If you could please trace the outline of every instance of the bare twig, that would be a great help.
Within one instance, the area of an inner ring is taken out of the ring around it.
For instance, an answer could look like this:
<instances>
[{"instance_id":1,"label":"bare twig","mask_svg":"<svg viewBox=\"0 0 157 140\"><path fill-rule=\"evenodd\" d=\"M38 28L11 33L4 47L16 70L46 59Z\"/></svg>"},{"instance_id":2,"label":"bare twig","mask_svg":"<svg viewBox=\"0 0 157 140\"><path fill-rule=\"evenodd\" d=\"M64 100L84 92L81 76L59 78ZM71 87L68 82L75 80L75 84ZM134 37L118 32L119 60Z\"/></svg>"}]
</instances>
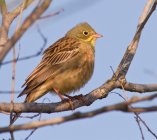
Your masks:
<instances>
[{"instance_id":1,"label":"bare twig","mask_svg":"<svg viewBox=\"0 0 157 140\"><path fill-rule=\"evenodd\" d=\"M31 3L35 0L26 0L22 1L22 3L12 11L9 13L9 17L12 22L19 14L20 16L21 9L25 9L31 4L33 4Z\"/></svg>"},{"instance_id":2,"label":"bare twig","mask_svg":"<svg viewBox=\"0 0 157 140\"><path fill-rule=\"evenodd\" d=\"M0 52L2 50L2 46L5 42L6 44L6 42L8 38L8 36L7 38L9 24L6 22L7 18L7 13L8 13L6 4L5 0L1 0L0 3L0 10L2 14L2 22L0 28Z\"/></svg>"},{"instance_id":3,"label":"bare twig","mask_svg":"<svg viewBox=\"0 0 157 140\"><path fill-rule=\"evenodd\" d=\"M44 49L45 48L47 43L47 39L41 31L40 27L38 26L37 25L37 30L43 41L43 44L39 50L40 51L38 51L34 54L27 56L23 57L19 57L16 59L15 60L16 62L19 61L17 62L30 59L38 56L42 54ZM9 64L13 62L13 60L9 60L7 61L6 61L2 63L1 64L1 65L5 65Z\"/></svg>"},{"instance_id":4,"label":"bare twig","mask_svg":"<svg viewBox=\"0 0 157 140\"><path fill-rule=\"evenodd\" d=\"M16 60L15 62L16 56L16 50L14 46L13 49L13 55L12 70L12 90L11 97L11 101L12 107L14 102L14 98L15 84L16 70ZM22 17L23 9L24 9L25 1L24 3L23 1L22 6L20 10L20 14L17 24L15 31L15 33L18 29L19 28ZM10 131L11 139L14 140L14 136L13 131ZM10 117L10 125L12 121L12 117L13 113L11 110Z\"/></svg>"},{"instance_id":5,"label":"bare twig","mask_svg":"<svg viewBox=\"0 0 157 140\"><path fill-rule=\"evenodd\" d=\"M24 139L27 140L30 138L30 137L38 128L34 128L36 129L33 129L29 135ZM33 116L33 118L39 116L38 121L42 120L41 119L41 113L39 113L35 116ZM43 100L43 104L46 99L45 97Z\"/></svg>"},{"instance_id":6,"label":"bare twig","mask_svg":"<svg viewBox=\"0 0 157 140\"><path fill-rule=\"evenodd\" d=\"M128 85L132 84L125 82L123 86L120 81L123 77L125 80L125 76L127 73L136 51L140 37L142 31L149 18L152 14L156 7L156 0L153 5L153 1L149 0L142 14L138 25L137 30L132 41L128 47L124 56L120 63L116 72L115 75L101 86L83 97L81 101L76 99L72 100L73 104L73 109L79 108L79 107L91 105L93 102L99 99L104 98L108 95L109 92L116 88L129 89ZM140 98L138 97L134 97L124 102L123 102L109 106L106 106L89 112L83 113L75 113L71 115L64 117L57 118L48 120L38 121L31 123L20 125L14 125L7 127L0 128L0 133L4 133L4 132L21 130L28 129L34 129L40 127L42 127L48 125L53 125L63 123L69 121L90 117L92 117L102 113L111 111L116 110L126 112L132 112L136 113L153 111L157 111L157 106L145 107L130 107L131 104L139 103L139 102L151 100L155 98L157 98L157 94L153 94L155 95L152 95ZM18 104L14 104L13 111L17 113L26 112L37 112L50 113L64 111L71 110L71 105L67 102L64 101L60 103L48 104L38 104L34 103ZM11 111L11 107L10 104L4 103L0 103L0 111L4 111L9 112ZM140 90L143 85L138 85L137 90ZM22 35L24 33L17 33L17 38L18 40L18 35ZM149 89L148 87L144 92ZM24 23L24 25L27 20L27 18ZM156 90L156 87L152 88ZM15 42L16 40L16 35L15 37Z\"/></svg>"},{"instance_id":7,"label":"bare twig","mask_svg":"<svg viewBox=\"0 0 157 140\"><path fill-rule=\"evenodd\" d=\"M9 103L0 103L0 111L9 112L11 112L11 109L15 112L20 113L25 113L23 112L32 113L30 112L37 113L48 113L61 112L69 110L71 110L71 107L68 102L64 101L66 102L50 103L24 103L14 103L14 105L13 109L11 108L11 104ZM124 110L125 111L130 112L134 112L133 111L141 113L142 112L148 112L155 111L157 110L157 106L145 107L138 107L134 108L130 111L131 110L125 110L126 105L126 101L121 103L120 103L112 105L113 106L108 106L104 109L106 109L106 111L115 110L113 109L118 110L120 106L122 111L123 108ZM127 101L127 107L129 104L133 104L145 101L154 100L152 99L157 98L157 94L152 94L154 95L146 96L141 98L136 96L137 97L133 97ZM84 101L81 101L76 99L72 100L74 108L75 109L82 106L87 106L89 105L89 101L87 96L90 96L88 95L87 95L83 97ZM111 108L110 109L110 110L107 109ZM116 107L117 105L117 109Z\"/></svg>"},{"instance_id":8,"label":"bare twig","mask_svg":"<svg viewBox=\"0 0 157 140\"><path fill-rule=\"evenodd\" d=\"M141 125L140 124L139 117L137 116L135 116L136 121L138 125L142 138L142 140L145 140L144 136Z\"/></svg>"},{"instance_id":9,"label":"bare twig","mask_svg":"<svg viewBox=\"0 0 157 140\"><path fill-rule=\"evenodd\" d=\"M108 93L109 92L115 87L115 83L111 81L108 82L104 85L101 86L88 94L83 97L83 100L73 100L73 109L75 109L82 106L88 106L98 99L100 99L106 97ZM43 104L41 104L37 107L35 104L37 103L18 104L14 104L14 106L13 111L19 113L17 112L21 112L25 111L22 109L26 109L29 105L29 109L33 109L32 111L41 112L46 111L44 112L48 111L49 113L55 110L56 111L58 112L63 111L71 110L71 105L70 107L69 102L67 102L63 101L63 102L51 104L44 104L47 105L43 108ZM11 107L10 109L9 105L11 104L4 103L0 103L0 111L10 112ZM48 108L50 109L49 111L47 110ZM42 108L40 108L41 106Z\"/></svg>"},{"instance_id":10,"label":"bare twig","mask_svg":"<svg viewBox=\"0 0 157 140\"><path fill-rule=\"evenodd\" d=\"M157 140L157 135L151 130L143 119L140 118L142 117L139 118L140 122L142 122L143 125L147 128L148 132L150 132Z\"/></svg>"},{"instance_id":11,"label":"bare twig","mask_svg":"<svg viewBox=\"0 0 157 140\"><path fill-rule=\"evenodd\" d=\"M89 112L83 113L78 112L74 113L71 115L65 117L61 117L48 120L37 121L30 123L19 125L14 125L7 127L0 128L0 133L8 132L9 131L13 131L24 130L33 129L49 125L54 125L67 122L70 121L77 120L79 119L92 117L106 112L116 110L126 112L131 112L152 111L152 108L156 108L154 109L157 110L157 106L148 108L149 107L137 108L130 108L129 105L133 103L140 102L138 101L143 101L147 99L150 99L150 97L145 97L141 98L132 98L126 102L126 101L124 102L109 106L106 106L99 109L94 110ZM153 96L155 97L156 96L157 98L157 94ZM48 106L47 107L48 109Z\"/></svg>"},{"instance_id":12,"label":"bare twig","mask_svg":"<svg viewBox=\"0 0 157 140\"><path fill-rule=\"evenodd\" d=\"M0 94L11 94L12 93L11 89L10 91L5 90L7 91L4 91L0 90ZM15 94L22 92L20 91L14 91L14 93L17 93Z\"/></svg>"},{"instance_id":13,"label":"bare twig","mask_svg":"<svg viewBox=\"0 0 157 140\"><path fill-rule=\"evenodd\" d=\"M40 18L40 17L43 13L49 6L52 1L53 0L47 0L43 1L41 5L35 8L32 12L25 20L21 26L5 44L3 47L3 51L2 49L0 57L0 62L2 62L2 61L6 55L9 51L22 36L27 30L36 20Z\"/></svg>"},{"instance_id":14,"label":"bare twig","mask_svg":"<svg viewBox=\"0 0 157 140\"><path fill-rule=\"evenodd\" d=\"M27 140L32 136L32 135L38 128L34 128L36 129L33 129L29 135L24 139ZM42 120L41 119L41 113L38 115L40 115L38 121Z\"/></svg>"},{"instance_id":15,"label":"bare twig","mask_svg":"<svg viewBox=\"0 0 157 140\"><path fill-rule=\"evenodd\" d=\"M64 9L60 9L60 10L54 13L49 14L44 16L42 16L38 19L44 19L52 17L57 15L64 11Z\"/></svg>"},{"instance_id":16,"label":"bare twig","mask_svg":"<svg viewBox=\"0 0 157 140\"><path fill-rule=\"evenodd\" d=\"M11 140L15 140L14 136L12 131L10 131L11 136Z\"/></svg>"},{"instance_id":17,"label":"bare twig","mask_svg":"<svg viewBox=\"0 0 157 140\"><path fill-rule=\"evenodd\" d=\"M141 136L142 136L142 140L146 139L144 137L144 136L140 122L144 123L144 125L152 135L156 137L155 133L151 130L145 122L139 115L138 113L133 111L133 112L135 116L136 121L140 130ZM115 94L118 94L125 102L126 100L127 105L128 103L128 102L121 94L117 93ZM130 103L129 105L130 109L133 109L134 111L134 109Z\"/></svg>"},{"instance_id":18,"label":"bare twig","mask_svg":"<svg viewBox=\"0 0 157 140\"><path fill-rule=\"evenodd\" d=\"M134 36L132 41L128 47L121 61L115 74L116 74L116 78L119 79L121 77L125 77L125 76L127 73L131 63L133 59L137 49L141 34L142 30L150 17L155 10L156 6L156 0L155 2L151 0L148 0L148 1L142 13L140 18L139 19L139 23L137 27L137 30ZM152 8L151 5L152 5L153 5ZM150 6L151 8L150 10Z\"/></svg>"},{"instance_id":19,"label":"bare twig","mask_svg":"<svg viewBox=\"0 0 157 140\"><path fill-rule=\"evenodd\" d=\"M0 11L3 17L4 19L7 13L7 8L5 0L1 0L0 3Z\"/></svg>"},{"instance_id":20,"label":"bare twig","mask_svg":"<svg viewBox=\"0 0 157 140\"><path fill-rule=\"evenodd\" d=\"M157 84L140 84L127 82L123 85L125 90L132 92L136 92L140 93L151 92L157 91ZM119 88L121 88L120 86Z\"/></svg>"}]
</instances>

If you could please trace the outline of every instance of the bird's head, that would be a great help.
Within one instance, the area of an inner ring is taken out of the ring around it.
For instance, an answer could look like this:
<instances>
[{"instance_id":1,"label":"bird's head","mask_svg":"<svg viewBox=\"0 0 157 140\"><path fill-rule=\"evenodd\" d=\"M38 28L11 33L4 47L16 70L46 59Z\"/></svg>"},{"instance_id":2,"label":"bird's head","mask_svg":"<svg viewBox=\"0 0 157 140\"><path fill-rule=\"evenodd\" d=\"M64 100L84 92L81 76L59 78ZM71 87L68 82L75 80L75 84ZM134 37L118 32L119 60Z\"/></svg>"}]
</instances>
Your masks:
<instances>
[{"instance_id":1,"label":"bird's head","mask_svg":"<svg viewBox=\"0 0 157 140\"><path fill-rule=\"evenodd\" d=\"M79 24L74 27L69 31L67 32L66 36L75 38L79 39L79 40L87 43L91 45L92 46L94 46L97 38L99 38L103 36L95 32L95 30L87 23L82 23L80 24Z\"/></svg>"}]
</instances>

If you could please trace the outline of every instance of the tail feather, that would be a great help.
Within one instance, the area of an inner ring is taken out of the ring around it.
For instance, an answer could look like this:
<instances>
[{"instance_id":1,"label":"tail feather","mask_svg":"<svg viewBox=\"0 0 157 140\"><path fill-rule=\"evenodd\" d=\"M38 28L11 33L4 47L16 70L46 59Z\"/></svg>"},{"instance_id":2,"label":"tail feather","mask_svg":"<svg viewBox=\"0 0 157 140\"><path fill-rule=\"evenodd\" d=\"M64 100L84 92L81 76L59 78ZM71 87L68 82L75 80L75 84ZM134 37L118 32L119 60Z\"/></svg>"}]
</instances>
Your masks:
<instances>
[{"instance_id":1,"label":"tail feather","mask_svg":"<svg viewBox=\"0 0 157 140\"><path fill-rule=\"evenodd\" d=\"M30 103L35 101L42 96L47 93L47 88L44 84L43 86L41 82L40 84L38 84L34 86L35 85L31 86L26 86L22 92L20 93L18 97L20 97L25 94L26 94L26 98L24 102L25 103ZM13 117L11 119L10 125L11 125L20 117L21 113L15 113Z\"/></svg>"},{"instance_id":2,"label":"tail feather","mask_svg":"<svg viewBox=\"0 0 157 140\"><path fill-rule=\"evenodd\" d=\"M26 86L23 90L18 96L19 97L20 97L26 94L27 95L34 90L37 86Z\"/></svg>"}]
</instances>

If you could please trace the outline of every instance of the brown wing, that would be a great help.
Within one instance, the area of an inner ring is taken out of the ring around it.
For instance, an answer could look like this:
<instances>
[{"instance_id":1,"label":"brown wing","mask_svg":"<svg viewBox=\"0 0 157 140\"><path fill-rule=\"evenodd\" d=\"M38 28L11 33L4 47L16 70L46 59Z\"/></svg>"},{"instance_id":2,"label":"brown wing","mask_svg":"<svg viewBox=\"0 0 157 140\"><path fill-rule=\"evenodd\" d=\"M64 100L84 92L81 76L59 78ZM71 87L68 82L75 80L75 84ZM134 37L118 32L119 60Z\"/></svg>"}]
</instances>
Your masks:
<instances>
[{"instance_id":1,"label":"brown wing","mask_svg":"<svg viewBox=\"0 0 157 140\"><path fill-rule=\"evenodd\" d=\"M65 64L66 62L70 61L71 58L75 57L79 53L79 49L80 43L78 43L78 41L67 37L63 37L51 46L45 50L44 55L40 63L34 70L26 80L23 86L26 86L26 90L19 95L19 97L30 92L31 91L42 84L44 82L51 76L52 77L59 72L59 66L61 66Z\"/></svg>"}]
</instances>

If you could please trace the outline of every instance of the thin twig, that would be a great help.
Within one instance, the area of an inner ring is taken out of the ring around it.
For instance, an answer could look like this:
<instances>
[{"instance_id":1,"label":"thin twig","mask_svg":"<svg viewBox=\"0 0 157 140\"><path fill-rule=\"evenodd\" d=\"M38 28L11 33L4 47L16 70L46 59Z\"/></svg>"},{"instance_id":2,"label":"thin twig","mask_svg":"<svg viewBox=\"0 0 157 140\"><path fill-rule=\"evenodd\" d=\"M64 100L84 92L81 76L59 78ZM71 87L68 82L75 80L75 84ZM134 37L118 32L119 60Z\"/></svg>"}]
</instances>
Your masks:
<instances>
[{"instance_id":1,"label":"thin twig","mask_svg":"<svg viewBox=\"0 0 157 140\"><path fill-rule=\"evenodd\" d=\"M134 36L132 41L128 47L120 63L116 72L117 79L119 79L121 77L125 77L125 76L127 73L133 59L135 55L138 45L140 39L141 33L145 25L152 14L155 11L156 7L156 2L153 3L153 5L149 11L150 6L149 0L148 3L146 5L144 11L143 9L144 15L143 12L139 21L139 23L137 27L137 30ZM147 8L148 6L149 8ZM147 12L146 10L147 9Z\"/></svg>"},{"instance_id":2,"label":"thin twig","mask_svg":"<svg viewBox=\"0 0 157 140\"><path fill-rule=\"evenodd\" d=\"M135 116L135 119L137 123L141 134L142 140L145 140L144 136L141 125L140 124L139 117L137 116Z\"/></svg>"},{"instance_id":3,"label":"thin twig","mask_svg":"<svg viewBox=\"0 0 157 140\"><path fill-rule=\"evenodd\" d=\"M3 17L4 19L7 13L7 8L5 0L0 0L0 11Z\"/></svg>"},{"instance_id":4,"label":"thin twig","mask_svg":"<svg viewBox=\"0 0 157 140\"><path fill-rule=\"evenodd\" d=\"M11 94L12 93L11 89L10 91L5 90L7 91L4 91L0 90L0 94ZM20 91L14 91L15 94L22 92Z\"/></svg>"},{"instance_id":5,"label":"thin twig","mask_svg":"<svg viewBox=\"0 0 157 140\"><path fill-rule=\"evenodd\" d=\"M127 82L122 86L126 89L125 90L132 92L136 92L140 93L151 92L157 91L157 84L141 84L135 83ZM123 87L119 87L117 88L121 88Z\"/></svg>"},{"instance_id":6,"label":"thin twig","mask_svg":"<svg viewBox=\"0 0 157 140\"><path fill-rule=\"evenodd\" d=\"M15 62L16 58L16 49L14 45L13 48L13 55L12 70L12 90L11 97L11 101L12 107L14 102L14 98L15 84L16 70L16 60ZM22 17L23 9L24 11L25 1L24 3L23 1L22 6L20 10L20 15L15 29L15 33L17 31L20 25ZM14 140L14 136L13 131L10 131L11 137L12 140ZM10 125L12 121L12 117L13 113L11 110L10 117Z\"/></svg>"},{"instance_id":7,"label":"thin twig","mask_svg":"<svg viewBox=\"0 0 157 140\"><path fill-rule=\"evenodd\" d=\"M32 12L24 21L21 26L13 35L9 40L8 39L6 44L5 42L5 44L2 51L1 52L0 58L0 62L2 62L4 58L10 50L15 44L22 36L27 30L36 20L40 18L40 17L43 13L50 5L52 1L53 0L44 0L46 1L41 1L43 2L39 5L41 6L36 7Z\"/></svg>"},{"instance_id":8,"label":"thin twig","mask_svg":"<svg viewBox=\"0 0 157 140\"><path fill-rule=\"evenodd\" d=\"M139 118L140 122L142 122L143 125L147 128L148 132L150 132L157 140L157 135L151 130L143 119L142 120L140 116Z\"/></svg>"},{"instance_id":9,"label":"thin twig","mask_svg":"<svg viewBox=\"0 0 157 140\"><path fill-rule=\"evenodd\" d=\"M41 16L39 19L39 20L48 18L58 15L65 10L63 9L58 10L57 12L48 14L49 15Z\"/></svg>"},{"instance_id":10,"label":"thin twig","mask_svg":"<svg viewBox=\"0 0 157 140\"><path fill-rule=\"evenodd\" d=\"M0 111L9 112L11 111L11 108L14 112L19 113L48 113L61 112L69 110L71 110L71 106L70 106L68 101L63 101L65 102L51 103L18 103L14 103L14 108L12 109L10 103L0 103ZM152 94L154 95L146 96L141 98L136 96L133 97L127 101L127 105L132 104L133 104L145 101L149 101L154 99L157 98L157 94ZM126 106L126 102L122 102L113 105L104 107L104 108L106 111L119 110L126 112L132 112L132 111L125 108ZM75 109L81 106L86 106L90 105L88 103L87 97L84 96L83 99L83 101L75 99L72 100L73 104L75 108L73 109ZM132 109L135 110L137 111L135 112L146 112L157 111L157 106L151 106L149 107L137 107Z\"/></svg>"},{"instance_id":11,"label":"thin twig","mask_svg":"<svg viewBox=\"0 0 157 140\"><path fill-rule=\"evenodd\" d=\"M145 122L139 115L138 113L133 111L133 112L135 116L136 121L139 127L142 139L143 140L145 139L144 136L141 125L140 124L141 121L143 124L152 135L157 139L157 135L151 130ZM119 95L121 97L127 102L128 102L123 96ZM134 109L130 103L130 106L129 104L130 108L134 110Z\"/></svg>"},{"instance_id":12,"label":"thin twig","mask_svg":"<svg viewBox=\"0 0 157 140\"><path fill-rule=\"evenodd\" d=\"M38 128L34 128L36 129L33 129L29 135L24 139L27 140L32 136L32 135ZM38 115L40 115L38 121L42 120L41 119L41 113Z\"/></svg>"},{"instance_id":13,"label":"thin twig","mask_svg":"<svg viewBox=\"0 0 157 140\"><path fill-rule=\"evenodd\" d=\"M20 125L14 125L7 127L9 126L1 128L0 129L0 133L2 133L7 132L11 130L12 131L24 130L33 129L49 125L54 125L67 122L70 121L86 118L94 117L95 116L106 112L116 110L120 110L126 112L135 112L139 110L139 108L135 109L137 108L130 108L129 105L134 102L138 100L136 99L131 98L131 99L127 101L127 104L126 101L121 103L109 106L106 107L106 106L99 109L98 109L84 113L78 112L72 114L64 117L55 118L47 120L35 121L34 121L31 123L24 124Z\"/></svg>"},{"instance_id":14,"label":"thin twig","mask_svg":"<svg viewBox=\"0 0 157 140\"><path fill-rule=\"evenodd\" d=\"M38 128L34 128L36 129L33 129L29 135L24 139L27 140L30 138L30 137ZM42 114L40 113L36 114L39 115L38 121L40 121L42 116ZM43 104L45 100L47 100L45 97L42 102Z\"/></svg>"},{"instance_id":15,"label":"thin twig","mask_svg":"<svg viewBox=\"0 0 157 140\"><path fill-rule=\"evenodd\" d=\"M27 60L38 56L42 54L45 48L47 43L47 39L41 31L40 27L38 25L37 27L37 31L42 39L43 40L43 44L39 50L40 51L38 51L34 54L27 56L19 58L21 57L18 57L14 60L17 62ZM2 63L1 64L1 65L5 65L9 64L13 62L13 60L9 60L7 61L6 61Z\"/></svg>"},{"instance_id":16,"label":"thin twig","mask_svg":"<svg viewBox=\"0 0 157 140\"><path fill-rule=\"evenodd\" d=\"M83 118L87 118L92 117L105 112L116 110L118 110L126 112L142 112L155 111L157 110L157 106L149 107L130 108L130 106L128 105L135 103L153 99L157 97L157 94L156 94L145 97L139 98L140 97L135 97L128 100L126 104L126 102L119 103L111 106L106 106L96 110L84 113L75 113L71 115L64 117L57 118L43 121L37 121L35 122L22 125L13 125L9 127L6 127L0 128L1 133L10 131L10 130L14 131L26 129L32 129L45 126L48 125L53 125L63 123L65 122ZM101 86L95 90L84 96L83 98L85 102L82 102L77 100L73 100L74 108L77 108L83 106L92 104L92 103L98 99L100 99L106 97L109 92L118 87L121 87L121 83L120 85L118 80L121 76L122 75L126 75L128 70L136 51L141 32L150 16L155 9L152 9L157 6L155 4L150 11L144 19L144 23L143 21L139 26L135 35L135 37L133 40L133 45L131 44L127 51L125 58L122 59L124 60L121 66L120 64L119 67L121 69L116 71L119 77L117 77L117 81L112 79L113 78L110 79L105 83ZM44 104L38 104L32 103L26 104L21 104L23 106L21 111L18 105L20 104L15 104L14 105L14 111L18 113L19 112L34 112L38 110L39 112L43 112L48 113L60 111L65 111L71 109L71 107L68 103L68 106L66 101L61 103L51 104L45 104L45 108L44 109ZM128 53L130 53L130 49L132 54L133 51L133 56L129 56ZM8 106L8 111L10 111L10 109ZM6 108L6 103L5 105L3 104ZM126 72L125 70L126 67Z\"/></svg>"}]
</instances>

